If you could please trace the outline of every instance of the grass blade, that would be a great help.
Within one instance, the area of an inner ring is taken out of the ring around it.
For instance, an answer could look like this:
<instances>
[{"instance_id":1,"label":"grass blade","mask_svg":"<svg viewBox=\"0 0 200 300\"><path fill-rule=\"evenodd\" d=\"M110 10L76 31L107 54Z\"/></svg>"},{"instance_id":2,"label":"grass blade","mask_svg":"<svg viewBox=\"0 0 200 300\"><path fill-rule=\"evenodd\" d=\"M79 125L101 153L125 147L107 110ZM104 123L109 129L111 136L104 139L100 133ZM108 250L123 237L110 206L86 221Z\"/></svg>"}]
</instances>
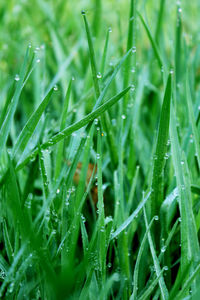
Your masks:
<instances>
[{"instance_id":1,"label":"grass blade","mask_svg":"<svg viewBox=\"0 0 200 300\"><path fill-rule=\"evenodd\" d=\"M152 239L150 232L148 232L148 239L151 252L153 260L155 270L157 277L159 277L161 273L161 269L160 267L158 258L157 258L155 250ZM168 295L168 291L163 277L162 274L159 280L159 285L161 293L163 299L168 299L169 293ZM143 206L144 217L145 221L146 230L147 230L149 225L148 224L147 217L145 209L145 206Z\"/></svg>"},{"instance_id":2,"label":"grass blade","mask_svg":"<svg viewBox=\"0 0 200 300\"><path fill-rule=\"evenodd\" d=\"M29 47L28 47L26 52L22 68L21 69L15 92L13 96L13 98L8 109L6 116L0 129L0 157L2 152L2 151L6 143L10 130L13 119L18 103L20 95L22 91L24 79L25 79L26 71L28 63L29 53Z\"/></svg>"},{"instance_id":3,"label":"grass blade","mask_svg":"<svg viewBox=\"0 0 200 300\"><path fill-rule=\"evenodd\" d=\"M54 136L47 142L41 145L41 149L43 150L48 148L56 144L60 141L62 140L73 133L73 132L78 130L86 125L92 121L107 110L109 108L122 98L130 89L130 87L128 87L120 93L112 98L95 110L89 114L81 120L61 131L61 132ZM35 149L25 160L25 161L16 166L18 171L21 168L28 162L36 156L38 152L38 148Z\"/></svg>"},{"instance_id":4,"label":"grass blade","mask_svg":"<svg viewBox=\"0 0 200 300\"><path fill-rule=\"evenodd\" d=\"M167 148L167 144L169 133L170 108L172 88L171 85L171 74L169 74L167 82L163 101L161 115L159 124L158 135L157 139L156 150L154 158L153 174L152 183L152 190L151 202L152 216L160 214L159 213L160 207L163 201L163 172L165 164L165 159Z\"/></svg>"},{"instance_id":5,"label":"grass blade","mask_svg":"<svg viewBox=\"0 0 200 300\"><path fill-rule=\"evenodd\" d=\"M18 154L16 153L23 153L23 152L31 137L45 109L49 103L52 95L53 93L53 88L42 101L41 103L35 111L30 117L19 135L14 147L13 152L12 154L13 158Z\"/></svg>"}]
</instances>

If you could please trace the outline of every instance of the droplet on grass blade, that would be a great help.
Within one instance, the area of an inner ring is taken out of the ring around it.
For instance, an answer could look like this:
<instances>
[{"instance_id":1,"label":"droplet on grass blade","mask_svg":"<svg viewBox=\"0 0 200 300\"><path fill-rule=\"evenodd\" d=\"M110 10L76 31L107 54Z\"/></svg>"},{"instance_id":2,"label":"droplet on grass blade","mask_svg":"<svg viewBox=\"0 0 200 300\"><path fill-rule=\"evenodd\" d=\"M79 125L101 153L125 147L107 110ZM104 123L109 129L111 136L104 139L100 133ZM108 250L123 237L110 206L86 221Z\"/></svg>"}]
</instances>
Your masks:
<instances>
[{"instance_id":1,"label":"droplet on grass blade","mask_svg":"<svg viewBox=\"0 0 200 300\"><path fill-rule=\"evenodd\" d=\"M161 252L164 253L166 250L166 246L164 246L161 248Z\"/></svg>"},{"instance_id":2,"label":"droplet on grass blade","mask_svg":"<svg viewBox=\"0 0 200 300\"><path fill-rule=\"evenodd\" d=\"M135 53L136 51L136 47L134 45L132 48L132 53Z\"/></svg>"},{"instance_id":3,"label":"droplet on grass blade","mask_svg":"<svg viewBox=\"0 0 200 300\"><path fill-rule=\"evenodd\" d=\"M20 79L19 74L16 74L15 77L15 81L19 81Z\"/></svg>"},{"instance_id":4,"label":"droplet on grass blade","mask_svg":"<svg viewBox=\"0 0 200 300\"><path fill-rule=\"evenodd\" d=\"M102 75L99 71L97 74L97 78L100 79L102 78Z\"/></svg>"}]
</instances>

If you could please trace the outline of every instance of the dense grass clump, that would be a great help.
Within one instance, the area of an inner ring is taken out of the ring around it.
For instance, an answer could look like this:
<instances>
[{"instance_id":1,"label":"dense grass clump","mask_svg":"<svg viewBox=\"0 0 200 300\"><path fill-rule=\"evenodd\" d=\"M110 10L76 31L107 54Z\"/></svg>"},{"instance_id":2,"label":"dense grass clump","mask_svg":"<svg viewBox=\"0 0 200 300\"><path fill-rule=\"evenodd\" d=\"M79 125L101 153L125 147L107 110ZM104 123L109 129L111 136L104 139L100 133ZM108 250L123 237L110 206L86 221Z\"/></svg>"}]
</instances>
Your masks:
<instances>
[{"instance_id":1,"label":"dense grass clump","mask_svg":"<svg viewBox=\"0 0 200 300\"><path fill-rule=\"evenodd\" d=\"M0 209L0 299L101 299L155 299L200 299L200 255L199 240L200 218L200 107L199 62L200 53L199 18L200 6L197 1L180 2L127 0L123 1L102 0L84 1L42 1L9 1L0 2L1 21L0 52Z\"/></svg>"}]
</instances>

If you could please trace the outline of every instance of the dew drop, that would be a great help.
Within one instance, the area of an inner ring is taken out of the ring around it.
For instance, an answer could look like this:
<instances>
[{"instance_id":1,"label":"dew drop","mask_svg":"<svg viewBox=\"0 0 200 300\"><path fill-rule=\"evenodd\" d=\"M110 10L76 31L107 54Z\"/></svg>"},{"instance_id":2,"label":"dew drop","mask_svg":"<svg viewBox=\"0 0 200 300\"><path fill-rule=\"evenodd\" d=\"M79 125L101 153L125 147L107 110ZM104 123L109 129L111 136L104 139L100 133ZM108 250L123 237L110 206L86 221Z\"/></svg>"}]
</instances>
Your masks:
<instances>
[{"instance_id":1,"label":"dew drop","mask_svg":"<svg viewBox=\"0 0 200 300\"><path fill-rule=\"evenodd\" d=\"M135 68L132 68L131 71L133 73L135 73Z\"/></svg>"},{"instance_id":2,"label":"dew drop","mask_svg":"<svg viewBox=\"0 0 200 300\"><path fill-rule=\"evenodd\" d=\"M132 53L135 53L136 51L136 47L134 45L132 48Z\"/></svg>"},{"instance_id":3,"label":"dew drop","mask_svg":"<svg viewBox=\"0 0 200 300\"><path fill-rule=\"evenodd\" d=\"M127 118L126 117L124 114L121 116L123 120Z\"/></svg>"},{"instance_id":4,"label":"dew drop","mask_svg":"<svg viewBox=\"0 0 200 300\"><path fill-rule=\"evenodd\" d=\"M99 159L100 159L100 154L97 153L96 158Z\"/></svg>"},{"instance_id":5,"label":"dew drop","mask_svg":"<svg viewBox=\"0 0 200 300\"><path fill-rule=\"evenodd\" d=\"M164 266L164 270L167 271L169 269L168 266Z\"/></svg>"},{"instance_id":6,"label":"dew drop","mask_svg":"<svg viewBox=\"0 0 200 300\"><path fill-rule=\"evenodd\" d=\"M133 83L131 86L131 89L130 89L132 92L135 91L135 85Z\"/></svg>"},{"instance_id":7,"label":"dew drop","mask_svg":"<svg viewBox=\"0 0 200 300\"><path fill-rule=\"evenodd\" d=\"M86 13L85 10L82 10L81 13L83 15L87 14Z\"/></svg>"},{"instance_id":8,"label":"dew drop","mask_svg":"<svg viewBox=\"0 0 200 300\"><path fill-rule=\"evenodd\" d=\"M166 250L166 246L164 246L161 248L161 252L164 253Z\"/></svg>"},{"instance_id":9,"label":"dew drop","mask_svg":"<svg viewBox=\"0 0 200 300\"><path fill-rule=\"evenodd\" d=\"M181 161L181 165L184 165L184 161Z\"/></svg>"},{"instance_id":10,"label":"dew drop","mask_svg":"<svg viewBox=\"0 0 200 300\"><path fill-rule=\"evenodd\" d=\"M160 218L156 215L155 217L154 215L154 220L158 221L159 219Z\"/></svg>"},{"instance_id":11,"label":"dew drop","mask_svg":"<svg viewBox=\"0 0 200 300\"><path fill-rule=\"evenodd\" d=\"M20 79L19 74L16 74L15 77L15 81L19 81Z\"/></svg>"},{"instance_id":12,"label":"dew drop","mask_svg":"<svg viewBox=\"0 0 200 300\"><path fill-rule=\"evenodd\" d=\"M169 154L167 153L165 153L164 159L167 160L169 159Z\"/></svg>"},{"instance_id":13,"label":"dew drop","mask_svg":"<svg viewBox=\"0 0 200 300\"><path fill-rule=\"evenodd\" d=\"M185 190L185 186L183 185L181 185L181 189L184 190Z\"/></svg>"},{"instance_id":14,"label":"dew drop","mask_svg":"<svg viewBox=\"0 0 200 300\"><path fill-rule=\"evenodd\" d=\"M109 34L110 33L112 32L112 28L110 26L108 29Z\"/></svg>"},{"instance_id":15,"label":"dew drop","mask_svg":"<svg viewBox=\"0 0 200 300\"><path fill-rule=\"evenodd\" d=\"M170 74L173 74L174 73L173 69L170 69Z\"/></svg>"},{"instance_id":16,"label":"dew drop","mask_svg":"<svg viewBox=\"0 0 200 300\"><path fill-rule=\"evenodd\" d=\"M59 194L60 193L60 189L58 188L56 192L56 194Z\"/></svg>"},{"instance_id":17,"label":"dew drop","mask_svg":"<svg viewBox=\"0 0 200 300\"><path fill-rule=\"evenodd\" d=\"M102 75L99 71L97 74L97 78L100 79L102 78Z\"/></svg>"},{"instance_id":18,"label":"dew drop","mask_svg":"<svg viewBox=\"0 0 200 300\"><path fill-rule=\"evenodd\" d=\"M38 59L37 58L36 63L40 63L40 59Z\"/></svg>"}]
</instances>

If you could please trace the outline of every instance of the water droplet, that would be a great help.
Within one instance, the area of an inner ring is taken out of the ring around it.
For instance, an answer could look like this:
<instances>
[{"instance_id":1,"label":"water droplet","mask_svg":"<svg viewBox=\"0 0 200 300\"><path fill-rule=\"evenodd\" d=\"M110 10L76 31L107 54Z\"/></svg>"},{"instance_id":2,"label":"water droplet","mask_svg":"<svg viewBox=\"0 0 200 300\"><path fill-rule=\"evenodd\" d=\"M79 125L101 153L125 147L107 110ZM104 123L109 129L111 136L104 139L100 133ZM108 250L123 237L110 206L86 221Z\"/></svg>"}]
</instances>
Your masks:
<instances>
[{"instance_id":1,"label":"water droplet","mask_svg":"<svg viewBox=\"0 0 200 300\"><path fill-rule=\"evenodd\" d=\"M75 77L73 75L71 79L73 82L75 79Z\"/></svg>"},{"instance_id":2,"label":"water droplet","mask_svg":"<svg viewBox=\"0 0 200 300\"><path fill-rule=\"evenodd\" d=\"M58 188L56 192L56 194L59 194L60 193L60 189Z\"/></svg>"},{"instance_id":3,"label":"water droplet","mask_svg":"<svg viewBox=\"0 0 200 300\"><path fill-rule=\"evenodd\" d=\"M173 74L174 73L173 69L170 69L170 74Z\"/></svg>"},{"instance_id":4,"label":"water droplet","mask_svg":"<svg viewBox=\"0 0 200 300\"><path fill-rule=\"evenodd\" d=\"M15 77L15 81L19 81L20 79L19 74L16 74Z\"/></svg>"},{"instance_id":5,"label":"water droplet","mask_svg":"<svg viewBox=\"0 0 200 300\"><path fill-rule=\"evenodd\" d=\"M100 154L97 153L96 158L99 159L100 159Z\"/></svg>"},{"instance_id":6,"label":"water droplet","mask_svg":"<svg viewBox=\"0 0 200 300\"><path fill-rule=\"evenodd\" d=\"M157 160L158 159L157 155L154 155L154 160Z\"/></svg>"},{"instance_id":7,"label":"water droplet","mask_svg":"<svg viewBox=\"0 0 200 300\"><path fill-rule=\"evenodd\" d=\"M181 189L184 190L185 190L185 186L183 185L181 185Z\"/></svg>"},{"instance_id":8,"label":"water droplet","mask_svg":"<svg viewBox=\"0 0 200 300\"><path fill-rule=\"evenodd\" d=\"M133 84L131 84L131 89L130 89L132 92L135 91L135 85Z\"/></svg>"},{"instance_id":9,"label":"water droplet","mask_svg":"<svg viewBox=\"0 0 200 300\"><path fill-rule=\"evenodd\" d=\"M107 265L108 268L111 268L112 266L111 262L110 264L109 262Z\"/></svg>"},{"instance_id":10,"label":"water droplet","mask_svg":"<svg viewBox=\"0 0 200 300\"><path fill-rule=\"evenodd\" d=\"M178 10L179 14L180 13L182 12L182 8L179 7Z\"/></svg>"},{"instance_id":11,"label":"water droplet","mask_svg":"<svg viewBox=\"0 0 200 300\"><path fill-rule=\"evenodd\" d=\"M169 269L168 266L164 266L164 270L167 271Z\"/></svg>"},{"instance_id":12,"label":"water droplet","mask_svg":"<svg viewBox=\"0 0 200 300\"><path fill-rule=\"evenodd\" d=\"M161 252L164 253L166 250L166 246L164 246L161 248Z\"/></svg>"},{"instance_id":13,"label":"water droplet","mask_svg":"<svg viewBox=\"0 0 200 300\"><path fill-rule=\"evenodd\" d=\"M101 130L100 129L100 127L97 127L97 131Z\"/></svg>"},{"instance_id":14,"label":"water droplet","mask_svg":"<svg viewBox=\"0 0 200 300\"><path fill-rule=\"evenodd\" d=\"M38 59L37 58L36 63L40 63L40 59Z\"/></svg>"},{"instance_id":15,"label":"water droplet","mask_svg":"<svg viewBox=\"0 0 200 300\"><path fill-rule=\"evenodd\" d=\"M100 230L100 232L105 232L105 229L103 225Z\"/></svg>"},{"instance_id":16,"label":"water droplet","mask_svg":"<svg viewBox=\"0 0 200 300\"><path fill-rule=\"evenodd\" d=\"M83 15L87 14L86 13L85 10L82 10L81 13Z\"/></svg>"},{"instance_id":17,"label":"water droplet","mask_svg":"<svg viewBox=\"0 0 200 300\"><path fill-rule=\"evenodd\" d=\"M134 66L131 70L132 73L135 73L135 69Z\"/></svg>"},{"instance_id":18,"label":"water droplet","mask_svg":"<svg viewBox=\"0 0 200 300\"><path fill-rule=\"evenodd\" d=\"M98 123L98 119L96 119L98 118L94 119L94 124L97 125Z\"/></svg>"},{"instance_id":19,"label":"water droplet","mask_svg":"<svg viewBox=\"0 0 200 300\"><path fill-rule=\"evenodd\" d=\"M30 49L32 46L30 42L28 46Z\"/></svg>"},{"instance_id":20,"label":"water droplet","mask_svg":"<svg viewBox=\"0 0 200 300\"><path fill-rule=\"evenodd\" d=\"M127 118L126 117L124 114L121 116L123 120Z\"/></svg>"},{"instance_id":21,"label":"water droplet","mask_svg":"<svg viewBox=\"0 0 200 300\"><path fill-rule=\"evenodd\" d=\"M86 221L85 217L82 215L81 214L81 218L83 222L84 224Z\"/></svg>"},{"instance_id":22,"label":"water droplet","mask_svg":"<svg viewBox=\"0 0 200 300\"><path fill-rule=\"evenodd\" d=\"M99 71L97 74L97 78L100 79L102 78L102 75Z\"/></svg>"},{"instance_id":23,"label":"water droplet","mask_svg":"<svg viewBox=\"0 0 200 300\"><path fill-rule=\"evenodd\" d=\"M136 51L136 47L134 45L132 48L132 53L135 53Z\"/></svg>"},{"instance_id":24,"label":"water droplet","mask_svg":"<svg viewBox=\"0 0 200 300\"><path fill-rule=\"evenodd\" d=\"M58 89L57 85L54 86L54 91L57 91Z\"/></svg>"},{"instance_id":25,"label":"water droplet","mask_svg":"<svg viewBox=\"0 0 200 300\"><path fill-rule=\"evenodd\" d=\"M161 70L162 74L164 71L164 67L162 65Z\"/></svg>"},{"instance_id":26,"label":"water droplet","mask_svg":"<svg viewBox=\"0 0 200 300\"><path fill-rule=\"evenodd\" d=\"M160 218L156 215L155 217L154 215L154 220L158 221L159 219Z\"/></svg>"},{"instance_id":27,"label":"water droplet","mask_svg":"<svg viewBox=\"0 0 200 300\"><path fill-rule=\"evenodd\" d=\"M170 138L167 142L167 146L169 146L171 143Z\"/></svg>"},{"instance_id":28,"label":"water droplet","mask_svg":"<svg viewBox=\"0 0 200 300\"><path fill-rule=\"evenodd\" d=\"M167 153L165 153L164 159L167 160L169 159L169 154Z\"/></svg>"},{"instance_id":29,"label":"water droplet","mask_svg":"<svg viewBox=\"0 0 200 300\"><path fill-rule=\"evenodd\" d=\"M109 34L110 33L112 32L112 28L110 26L108 29Z\"/></svg>"},{"instance_id":30,"label":"water droplet","mask_svg":"<svg viewBox=\"0 0 200 300\"><path fill-rule=\"evenodd\" d=\"M181 165L184 165L184 161L181 161Z\"/></svg>"},{"instance_id":31,"label":"water droplet","mask_svg":"<svg viewBox=\"0 0 200 300\"><path fill-rule=\"evenodd\" d=\"M198 106L198 110L200 110L200 106Z\"/></svg>"},{"instance_id":32,"label":"water droplet","mask_svg":"<svg viewBox=\"0 0 200 300\"><path fill-rule=\"evenodd\" d=\"M180 216L178 219L179 223L180 222L182 221Z\"/></svg>"}]
</instances>

